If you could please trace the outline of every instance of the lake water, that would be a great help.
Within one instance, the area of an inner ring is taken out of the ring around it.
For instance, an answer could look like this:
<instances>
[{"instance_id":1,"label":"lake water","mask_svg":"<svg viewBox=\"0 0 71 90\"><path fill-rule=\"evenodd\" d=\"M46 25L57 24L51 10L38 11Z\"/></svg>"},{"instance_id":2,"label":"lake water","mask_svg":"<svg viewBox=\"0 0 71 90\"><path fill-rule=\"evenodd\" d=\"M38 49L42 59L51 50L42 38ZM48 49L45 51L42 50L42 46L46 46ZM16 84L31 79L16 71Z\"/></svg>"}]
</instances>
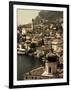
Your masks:
<instances>
[{"instance_id":1,"label":"lake water","mask_svg":"<svg viewBox=\"0 0 71 90\"><path fill-rule=\"evenodd\" d=\"M23 80L24 76L25 73L30 71L31 70L40 66L41 65L41 61L37 59L30 56L22 55L18 54L20 55L17 55L17 80Z\"/></svg>"}]
</instances>

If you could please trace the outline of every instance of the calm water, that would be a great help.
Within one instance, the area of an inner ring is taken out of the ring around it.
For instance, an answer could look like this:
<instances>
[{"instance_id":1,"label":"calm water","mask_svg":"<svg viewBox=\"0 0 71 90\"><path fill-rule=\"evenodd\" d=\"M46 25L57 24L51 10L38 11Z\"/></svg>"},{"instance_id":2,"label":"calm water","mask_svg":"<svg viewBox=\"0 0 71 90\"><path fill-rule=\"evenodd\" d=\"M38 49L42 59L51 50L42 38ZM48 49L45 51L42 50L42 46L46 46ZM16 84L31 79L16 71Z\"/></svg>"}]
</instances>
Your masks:
<instances>
[{"instance_id":1,"label":"calm water","mask_svg":"<svg viewBox=\"0 0 71 90\"><path fill-rule=\"evenodd\" d=\"M17 62L17 79L19 80L23 80L24 73L25 73L33 69L34 68L36 68L40 66L41 64L42 63L38 60L32 57L23 55L17 55L17 59L18 57Z\"/></svg>"}]
</instances>

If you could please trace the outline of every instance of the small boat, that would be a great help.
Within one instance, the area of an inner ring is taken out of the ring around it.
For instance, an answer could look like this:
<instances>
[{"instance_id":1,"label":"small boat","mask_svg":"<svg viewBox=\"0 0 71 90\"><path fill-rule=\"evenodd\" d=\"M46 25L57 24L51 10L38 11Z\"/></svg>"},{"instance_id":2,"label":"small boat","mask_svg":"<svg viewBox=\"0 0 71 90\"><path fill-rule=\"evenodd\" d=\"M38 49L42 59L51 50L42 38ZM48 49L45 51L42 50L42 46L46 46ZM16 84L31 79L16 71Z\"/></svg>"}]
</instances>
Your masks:
<instances>
[{"instance_id":1,"label":"small boat","mask_svg":"<svg viewBox=\"0 0 71 90\"><path fill-rule=\"evenodd\" d=\"M25 51L27 50L19 48L17 50L17 54L25 54Z\"/></svg>"}]
</instances>

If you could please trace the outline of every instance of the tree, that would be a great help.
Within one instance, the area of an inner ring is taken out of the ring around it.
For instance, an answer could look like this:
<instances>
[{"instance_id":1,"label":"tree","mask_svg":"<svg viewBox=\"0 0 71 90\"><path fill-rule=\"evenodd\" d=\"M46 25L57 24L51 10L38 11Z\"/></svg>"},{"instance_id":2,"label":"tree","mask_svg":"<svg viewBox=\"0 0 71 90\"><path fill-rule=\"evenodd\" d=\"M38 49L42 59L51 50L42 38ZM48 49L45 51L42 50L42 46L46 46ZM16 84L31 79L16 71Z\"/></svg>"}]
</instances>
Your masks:
<instances>
[{"instance_id":1,"label":"tree","mask_svg":"<svg viewBox=\"0 0 71 90\"><path fill-rule=\"evenodd\" d=\"M34 48L36 48L36 44L35 43L31 43L30 48L36 49Z\"/></svg>"}]
</instances>

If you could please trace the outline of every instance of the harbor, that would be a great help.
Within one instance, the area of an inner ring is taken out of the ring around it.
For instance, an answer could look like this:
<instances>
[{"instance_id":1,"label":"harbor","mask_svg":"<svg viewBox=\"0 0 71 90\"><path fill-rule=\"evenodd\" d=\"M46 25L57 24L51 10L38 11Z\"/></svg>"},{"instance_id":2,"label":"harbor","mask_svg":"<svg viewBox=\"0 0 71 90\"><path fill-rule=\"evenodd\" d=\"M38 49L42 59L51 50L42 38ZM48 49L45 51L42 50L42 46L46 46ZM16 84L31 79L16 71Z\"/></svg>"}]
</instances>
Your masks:
<instances>
[{"instance_id":1,"label":"harbor","mask_svg":"<svg viewBox=\"0 0 71 90\"><path fill-rule=\"evenodd\" d=\"M59 78L63 78L63 12L61 11L45 11L41 10L37 13L39 14L33 19L33 17L30 23L28 23L20 25L17 26L17 80L21 80L38 79L44 79Z\"/></svg>"}]
</instances>

